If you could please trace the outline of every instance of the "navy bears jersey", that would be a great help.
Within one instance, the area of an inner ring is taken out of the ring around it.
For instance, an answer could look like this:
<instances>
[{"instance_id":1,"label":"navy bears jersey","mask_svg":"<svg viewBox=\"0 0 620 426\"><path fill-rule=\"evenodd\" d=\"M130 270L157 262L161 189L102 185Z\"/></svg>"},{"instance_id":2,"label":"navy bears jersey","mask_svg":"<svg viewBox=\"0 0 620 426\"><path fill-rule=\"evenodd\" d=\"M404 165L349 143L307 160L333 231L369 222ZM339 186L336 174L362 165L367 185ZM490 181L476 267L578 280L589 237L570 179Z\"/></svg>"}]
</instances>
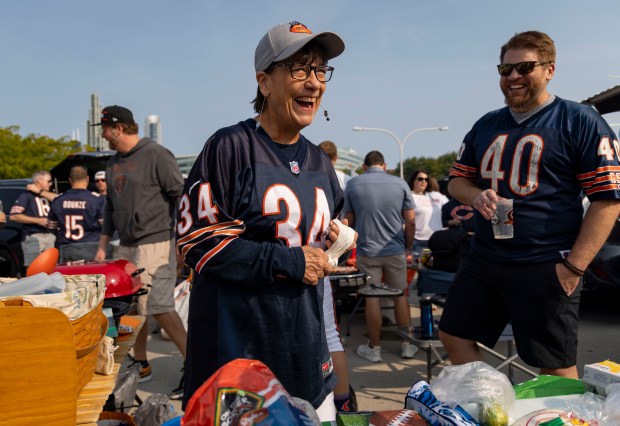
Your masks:
<instances>
[{"instance_id":1,"label":"navy bears jersey","mask_svg":"<svg viewBox=\"0 0 620 426\"><path fill-rule=\"evenodd\" d=\"M69 189L54 199L51 204L51 209L48 218L51 228L57 229L56 242L56 247L78 242L98 242L100 237L102 228L105 203L105 198L99 194L93 193L86 189Z\"/></svg>"},{"instance_id":2,"label":"navy bears jersey","mask_svg":"<svg viewBox=\"0 0 620 426\"><path fill-rule=\"evenodd\" d=\"M467 232L474 233L474 211L473 207L464 204L453 198L442 206L442 225L445 227L449 227L448 222L453 219L458 219L461 221L458 227Z\"/></svg>"},{"instance_id":3,"label":"navy bears jersey","mask_svg":"<svg viewBox=\"0 0 620 426\"><path fill-rule=\"evenodd\" d=\"M475 236L471 249L493 260L508 262L527 261L536 262L561 260L561 252L571 249L581 225L583 213L581 198L585 193L591 201L620 199L620 168L618 158L620 147L612 130L597 112L589 107L556 97L553 102L521 123L515 122L508 107L488 113L480 119L466 136L450 173L450 177L464 177L473 181L482 189L493 188L501 197L513 199L514 207L513 215L514 239L494 240L491 224L475 211Z\"/></svg>"},{"instance_id":4,"label":"navy bears jersey","mask_svg":"<svg viewBox=\"0 0 620 426\"><path fill-rule=\"evenodd\" d=\"M50 202L46 199L38 195L36 195L28 191L26 191L20 195L13 206L11 206L10 214L23 214L27 216L39 218L48 216L50 209ZM23 223L23 237L36 233L45 233L52 232L52 230L43 226L35 224L29 224Z\"/></svg>"},{"instance_id":5,"label":"navy bears jersey","mask_svg":"<svg viewBox=\"0 0 620 426\"><path fill-rule=\"evenodd\" d=\"M238 357L259 359L269 366L290 394L308 400L317 408L333 387L334 380L324 332L322 303L323 287L302 284L306 263L300 246L309 245L323 247L330 220L336 217L342 207L343 197L333 166L324 152L300 135L298 153L290 160L252 118L219 131L208 140L188 176L180 203L177 228L178 248L184 262L197 272L190 302L185 402L202 383L223 364Z\"/></svg>"}]
</instances>

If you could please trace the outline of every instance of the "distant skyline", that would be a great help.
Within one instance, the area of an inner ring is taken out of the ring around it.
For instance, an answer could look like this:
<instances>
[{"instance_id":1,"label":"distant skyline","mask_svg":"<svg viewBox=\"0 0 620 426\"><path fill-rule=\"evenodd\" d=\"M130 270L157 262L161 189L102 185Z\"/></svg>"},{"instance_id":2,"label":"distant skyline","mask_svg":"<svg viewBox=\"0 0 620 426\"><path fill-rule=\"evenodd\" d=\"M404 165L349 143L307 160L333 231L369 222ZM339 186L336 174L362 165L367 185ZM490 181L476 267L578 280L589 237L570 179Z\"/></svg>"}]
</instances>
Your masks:
<instances>
[{"instance_id":1,"label":"distant skyline","mask_svg":"<svg viewBox=\"0 0 620 426\"><path fill-rule=\"evenodd\" d=\"M0 25L0 46L3 58L0 82L0 127L19 125L21 135L32 133L58 138L79 132L85 144L90 93L98 93L102 106L117 104L131 108L142 132L145 117L156 113L165 125L165 146L176 155L198 154L207 138L220 128L254 116L250 102L257 91L252 59L257 42L272 25L297 19L315 32L329 30L340 34L346 43L345 53L329 62L336 69L321 104L329 112L330 122L325 121L321 110L303 134L316 144L329 138L341 148L352 148L362 156L372 149L382 151L390 168L397 168L400 148L386 133L352 131L353 126L385 128L401 138L414 129L448 125L450 131L417 133L405 144L404 157L435 157L457 150L465 134L482 114L504 106L496 66L501 45L516 32L534 29L546 32L555 40L558 53L555 76L548 89L559 97L580 101L620 83L620 63L619 22L620 2L613 0L590 2L567 0L505 2L493 0L399 0L375 2L319 0L301 3L279 0L248 1L188 0L177 2L154 0L87 2L76 0L57 0L50 2L23 0L3 3ZM620 123L620 113L604 115L609 123Z\"/></svg>"}]
</instances>

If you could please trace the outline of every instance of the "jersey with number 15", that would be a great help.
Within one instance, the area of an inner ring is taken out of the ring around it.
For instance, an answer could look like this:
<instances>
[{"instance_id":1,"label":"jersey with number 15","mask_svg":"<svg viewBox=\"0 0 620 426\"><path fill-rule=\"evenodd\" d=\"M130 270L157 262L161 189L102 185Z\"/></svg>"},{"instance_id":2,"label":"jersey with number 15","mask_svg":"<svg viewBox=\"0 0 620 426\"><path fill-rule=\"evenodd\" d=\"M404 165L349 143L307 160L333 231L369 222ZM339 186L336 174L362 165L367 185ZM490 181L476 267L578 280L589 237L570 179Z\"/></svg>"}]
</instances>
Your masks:
<instances>
[{"instance_id":1,"label":"jersey with number 15","mask_svg":"<svg viewBox=\"0 0 620 426\"><path fill-rule=\"evenodd\" d=\"M472 245L472 250L497 261L509 262L526 261L535 262L559 260L561 251L570 250L580 229L583 213L581 199L584 194L592 201L620 199L620 146L612 130L601 116L590 107L555 97L554 101L521 123L516 122L508 107L488 113L477 122L466 136L450 172L450 178L462 177L472 180L482 189L494 189L500 197L514 199L513 223L514 239L494 240L491 224L475 211L475 240Z\"/></svg>"},{"instance_id":2,"label":"jersey with number 15","mask_svg":"<svg viewBox=\"0 0 620 426\"><path fill-rule=\"evenodd\" d=\"M99 241L102 227L105 204L105 198L98 193L94 193L86 189L69 189L54 199L51 204L51 208L48 219L52 228L58 229L57 234L56 246L60 247L68 244L80 242L95 242Z\"/></svg>"}]
</instances>

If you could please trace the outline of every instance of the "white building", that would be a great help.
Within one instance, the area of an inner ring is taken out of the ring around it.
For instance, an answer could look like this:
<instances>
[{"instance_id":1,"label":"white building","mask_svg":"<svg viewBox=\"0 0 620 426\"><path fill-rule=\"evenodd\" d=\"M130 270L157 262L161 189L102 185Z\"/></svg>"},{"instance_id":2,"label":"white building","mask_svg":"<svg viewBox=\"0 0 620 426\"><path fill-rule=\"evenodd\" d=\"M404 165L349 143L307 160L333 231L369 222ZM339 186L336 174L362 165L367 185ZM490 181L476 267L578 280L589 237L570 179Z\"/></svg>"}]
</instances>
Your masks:
<instances>
[{"instance_id":1,"label":"white building","mask_svg":"<svg viewBox=\"0 0 620 426\"><path fill-rule=\"evenodd\" d=\"M86 127L87 135L87 145L94 149L96 151L108 150L108 143L102 138L101 133L102 130L100 126L91 126L101 121L101 115L102 107L99 102L99 98L97 94L91 94L90 99L90 108Z\"/></svg>"},{"instance_id":2,"label":"white building","mask_svg":"<svg viewBox=\"0 0 620 426\"><path fill-rule=\"evenodd\" d=\"M349 173L353 174L357 168L361 167L364 161L364 157L360 156L356 151L350 148L338 148L338 157L337 161L335 165L335 169L345 171L349 171Z\"/></svg>"},{"instance_id":3,"label":"white building","mask_svg":"<svg viewBox=\"0 0 620 426\"><path fill-rule=\"evenodd\" d=\"M158 115L148 115L145 120L144 132L144 136L150 138L159 144L163 146L163 140L161 128L161 124L160 119Z\"/></svg>"}]
</instances>

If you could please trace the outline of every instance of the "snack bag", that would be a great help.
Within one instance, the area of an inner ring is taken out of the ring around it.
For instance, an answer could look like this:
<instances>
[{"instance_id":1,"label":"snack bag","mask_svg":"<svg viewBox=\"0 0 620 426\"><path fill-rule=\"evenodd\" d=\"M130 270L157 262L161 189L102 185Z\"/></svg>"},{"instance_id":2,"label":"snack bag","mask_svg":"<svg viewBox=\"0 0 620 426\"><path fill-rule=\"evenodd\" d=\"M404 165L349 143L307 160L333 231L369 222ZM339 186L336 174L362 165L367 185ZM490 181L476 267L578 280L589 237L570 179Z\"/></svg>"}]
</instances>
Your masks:
<instances>
[{"instance_id":1,"label":"snack bag","mask_svg":"<svg viewBox=\"0 0 620 426\"><path fill-rule=\"evenodd\" d=\"M181 426L265 425L274 426L283 425L321 425L318 417L309 404L298 404L286 391L270 369L262 361L245 359L236 359L226 364L216 371L194 394L189 401L184 416L181 421Z\"/></svg>"}]
</instances>

